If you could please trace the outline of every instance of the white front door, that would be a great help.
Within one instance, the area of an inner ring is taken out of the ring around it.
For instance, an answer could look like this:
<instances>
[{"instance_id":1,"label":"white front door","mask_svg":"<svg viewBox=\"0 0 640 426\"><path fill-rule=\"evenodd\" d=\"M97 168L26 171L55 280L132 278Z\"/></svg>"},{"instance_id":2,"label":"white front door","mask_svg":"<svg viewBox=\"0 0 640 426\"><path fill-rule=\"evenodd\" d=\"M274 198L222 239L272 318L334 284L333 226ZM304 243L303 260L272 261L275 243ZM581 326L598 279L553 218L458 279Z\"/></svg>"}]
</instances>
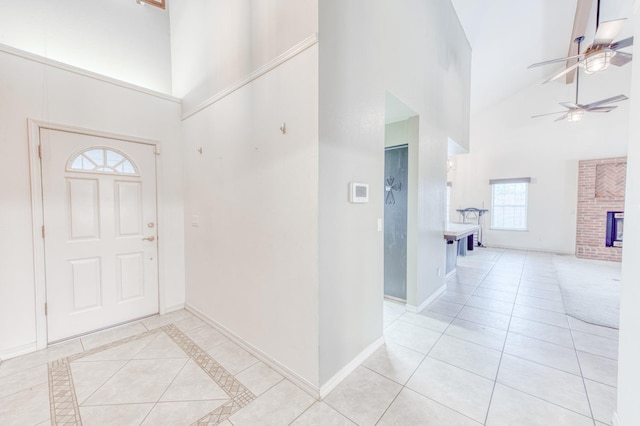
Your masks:
<instances>
[{"instance_id":1,"label":"white front door","mask_svg":"<svg viewBox=\"0 0 640 426\"><path fill-rule=\"evenodd\" d=\"M155 146L64 131L41 129L43 199L48 342L53 342L157 313L158 309L158 277L156 205L156 167Z\"/></svg>"}]
</instances>

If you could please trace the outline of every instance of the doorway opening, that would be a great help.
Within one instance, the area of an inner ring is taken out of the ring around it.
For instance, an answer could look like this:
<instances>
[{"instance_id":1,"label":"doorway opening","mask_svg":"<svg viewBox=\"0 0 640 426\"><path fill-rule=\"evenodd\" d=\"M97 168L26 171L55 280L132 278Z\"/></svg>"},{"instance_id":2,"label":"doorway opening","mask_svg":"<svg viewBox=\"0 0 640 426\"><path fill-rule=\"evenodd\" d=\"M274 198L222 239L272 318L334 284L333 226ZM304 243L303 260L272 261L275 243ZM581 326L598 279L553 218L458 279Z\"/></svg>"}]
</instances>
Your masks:
<instances>
[{"instance_id":1,"label":"doorway opening","mask_svg":"<svg viewBox=\"0 0 640 426\"><path fill-rule=\"evenodd\" d=\"M407 215L408 163L408 145L385 147L385 187L384 210L384 291L385 297L404 302L407 296Z\"/></svg>"},{"instance_id":2,"label":"doorway opening","mask_svg":"<svg viewBox=\"0 0 640 426\"><path fill-rule=\"evenodd\" d=\"M386 299L406 303L412 288L411 283L415 281L415 232L414 217L409 207L415 204L414 199L417 195L416 190L416 181L410 172L415 171L415 165L418 142L418 129L419 117L413 110L393 95L387 93L385 109L385 155L384 196L384 295Z\"/></svg>"}]
</instances>

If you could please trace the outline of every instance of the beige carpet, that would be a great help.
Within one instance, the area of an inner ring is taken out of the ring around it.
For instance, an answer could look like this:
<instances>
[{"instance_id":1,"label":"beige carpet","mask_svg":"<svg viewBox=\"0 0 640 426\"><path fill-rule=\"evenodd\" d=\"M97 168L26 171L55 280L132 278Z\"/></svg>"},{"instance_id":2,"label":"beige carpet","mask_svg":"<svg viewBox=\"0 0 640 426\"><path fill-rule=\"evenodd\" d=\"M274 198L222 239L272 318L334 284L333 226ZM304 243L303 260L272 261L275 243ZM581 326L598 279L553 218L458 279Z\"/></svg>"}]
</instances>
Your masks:
<instances>
[{"instance_id":1,"label":"beige carpet","mask_svg":"<svg viewBox=\"0 0 640 426\"><path fill-rule=\"evenodd\" d=\"M580 259L570 255L554 255L553 260L558 272L559 283L565 307L567 314L586 322L594 324L619 329L619 315L621 272L621 264L617 262L600 261L584 259Z\"/></svg>"}]
</instances>

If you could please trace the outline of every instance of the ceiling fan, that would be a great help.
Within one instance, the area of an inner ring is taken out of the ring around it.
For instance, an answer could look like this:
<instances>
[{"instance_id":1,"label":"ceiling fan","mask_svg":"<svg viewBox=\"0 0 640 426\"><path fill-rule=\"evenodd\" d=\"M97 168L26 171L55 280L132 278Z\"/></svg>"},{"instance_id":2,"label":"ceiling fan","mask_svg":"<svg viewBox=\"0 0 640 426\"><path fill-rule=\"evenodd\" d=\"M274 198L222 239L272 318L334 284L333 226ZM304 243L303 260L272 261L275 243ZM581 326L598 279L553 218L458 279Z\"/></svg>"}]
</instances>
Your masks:
<instances>
[{"instance_id":1,"label":"ceiling fan","mask_svg":"<svg viewBox=\"0 0 640 426\"><path fill-rule=\"evenodd\" d=\"M611 64L618 66L623 66L632 60L632 55L629 53L618 51L633 44L633 36L616 42L614 41L626 20L626 18L608 21L600 23L600 0L597 3L596 22L596 32L593 43L583 53L553 60L532 64L527 68L562 62L567 62L571 60L577 60L574 64L557 73L545 81L544 83L555 80L571 72L578 67L583 67L586 73L589 74L605 70Z\"/></svg>"},{"instance_id":2,"label":"ceiling fan","mask_svg":"<svg viewBox=\"0 0 640 426\"><path fill-rule=\"evenodd\" d=\"M568 109L566 111L556 112L531 116L534 118L558 114L563 114L554 121L566 120L570 122L580 121L584 116L584 112L591 112L604 113L609 112L618 107L610 104L628 99L625 95L619 95L598 101L583 105L578 102L579 84L579 72L576 75L576 91L575 102L562 102L559 104ZM580 44L584 39L584 35L575 39L574 42L578 44L578 54L580 51Z\"/></svg>"}]
</instances>

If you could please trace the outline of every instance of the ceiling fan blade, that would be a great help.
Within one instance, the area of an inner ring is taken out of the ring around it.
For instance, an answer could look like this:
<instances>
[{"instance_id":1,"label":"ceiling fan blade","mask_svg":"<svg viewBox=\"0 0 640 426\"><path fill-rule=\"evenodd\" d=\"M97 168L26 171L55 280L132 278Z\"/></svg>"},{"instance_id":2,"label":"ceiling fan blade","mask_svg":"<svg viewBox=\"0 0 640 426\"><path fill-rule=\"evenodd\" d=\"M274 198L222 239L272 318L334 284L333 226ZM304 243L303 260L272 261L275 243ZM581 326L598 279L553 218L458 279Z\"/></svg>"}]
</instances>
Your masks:
<instances>
[{"instance_id":1,"label":"ceiling fan blade","mask_svg":"<svg viewBox=\"0 0 640 426\"><path fill-rule=\"evenodd\" d=\"M553 121L556 122L566 120L568 116L568 113L565 113L564 115L560 117Z\"/></svg>"},{"instance_id":2,"label":"ceiling fan blade","mask_svg":"<svg viewBox=\"0 0 640 426\"><path fill-rule=\"evenodd\" d=\"M577 38L585 35L588 22L593 10L594 0L577 0L571 38L567 56L571 57L577 55L578 51L578 44L574 42ZM576 74L575 68L567 73L565 81L568 85L572 83ZM567 62L566 67L571 67L577 61L571 60Z\"/></svg>"},{"instance_id":3,"label":"ceiling fan blade","mask_svg":"<svg viewBox=\"0 0 640 426\"><path fill-rule=\"evenodd\" d=\"M629 37L627 38L611 44L610 48L613 50L616 50L624 48L633 45L633 41L634 37Z\"/></svg>"},{"instance_id":4,"label":"ceiling fan blade","mask_svg":"<svg viewBox=\"0 0 640 426\"><path fill-rule=\"evenodd\" d=\"M593 46L597 46L602 45L607 46L611 44L620 31L622 27L626 20L625 18L615 20L603 22L599 25L594 39Z\"/></svg>"},{"instance_id":5,"label":"ceiling fan blade","mask_svg":"<svg viewBox=\"0 0 640 426\"><path fill-rule=\"evenodd\" d=\"M582 58L585 55L581 54L570 56L567 57L550 60L532 64L526 68L532 68L545 65L561 62L565 62L574 59Z\"/></svg>"},{"instance_id":6,"label":"ceiling fan blade","mask_svg":"<svg viewBox=\"0 0 640 426\"><path fill-rule=\"evenodd\" d=\"M595 112L604 113L609 112L614 109L618 107L616 106L606 106L602 107L586 108L585 109L586 111L591 112Z\"/></svg>"},{"instance_id":7,"label":"ceiling fan blade","mask_svg":"<svg viewBox=\"0 0 640 426\"><path fill-rule=\"evenodd\" d=\"M550 113L542 114L531 116L531 118L536 118L546 116L559 114L563 114L566 115L567 113L566 111L562 111L560 112L554 112Z\"/></svg>"},{"instance_id":8,"label":"ceiling fan blade","mask_svg":"<svg viewBox=\"0 0 640 426\"><path fill-rule=\"evenodd\" d=\"M577 103L567 102L561 102L560 105L564 106L569 109L578 109L582 107L576 104Z\"/></svg>"},{"instance_id":9,"label":"ceiling fan blade","mask_svg":"<svg viewBox=\"0 0 640 426\"><path fill-rule=\"evenodd\" d=\"M622 101L629 99L624 95L617 95L617 96L598 101L585 105L584 106L585 109L592 109L593 107L597 107L605 104Z\"/></svg>"},{"instance_id":10,"label":"ceiling fan blade","mask_svg":"<svg viewBox=\"0 0 640 426\"><path fill-rule=\"evenodd\" d=\"M616 52L616 53L611 59L610 63L613 65L617 66L621 66L625 65L631 61L633 57L632 54L631 54L624 52Z\"/></svg>"},{"instance_id":11,"label":"ceiling fan blade","mask_svg":"<svg viewBox=\"0 0 640 426\"><path fill-rule=\"evenodd\" d=\"M570 72L576 68L580 65L579 61L573 65L569 67L556 74L545 81L542 83L544 84L557 79Z\"/></svg>"}]
</instances>

